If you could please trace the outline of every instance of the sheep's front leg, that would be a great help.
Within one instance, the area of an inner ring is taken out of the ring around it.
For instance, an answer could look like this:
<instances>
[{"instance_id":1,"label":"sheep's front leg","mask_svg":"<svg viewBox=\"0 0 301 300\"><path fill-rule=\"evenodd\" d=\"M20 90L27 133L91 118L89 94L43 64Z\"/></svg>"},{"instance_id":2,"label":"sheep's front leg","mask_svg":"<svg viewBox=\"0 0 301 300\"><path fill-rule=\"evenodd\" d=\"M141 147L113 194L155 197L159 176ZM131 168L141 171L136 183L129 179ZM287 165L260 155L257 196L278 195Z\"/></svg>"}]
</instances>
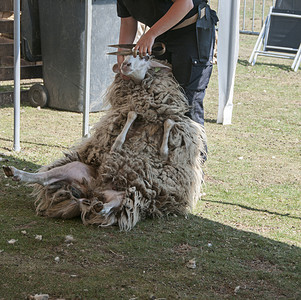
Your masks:
<instances>
[{"instance_id":1,"label":"sheep's front leg","mask_svg":"<svg viewBox=\"0 0 301 300\"><path fill-rule=\"evenodd\" d=\"M102 201L96 198L92 199L79 199L80 204L80 208L82 213L82 217L84 224L97 224L103 227L109 226L117 223L117 219L116 214L121 210L125 194L125 192L116 191L112 190L103 190Z\"/></svg>"},{"instance_id":2,"label":"sheep's front leg","mask_svg":"<svg viewBox=\"0 0 301 300\"><path fill-rule=\"evenodd\" d=\"M105 215L110 214L112 210L120 208L121 205L123 201L125 194L125 192L115 191L111 190L107 190L103 192L106 200L105 201L104 205L103 203L103 208L100 213L100 214Z\"/></svg>"},{"instance_id":3,"label":"sheep's front leg","mask_svg":"<svg viewBox=\"0 0 301 300\"><path fill-rule=\"evenodd\" d=\"M137 116L136 112L132 111L131 110L128 114L126 123L121 133L119 134L111 148L111 152L118 150L120 150L124 142L125 142L126 136L132 124L137 117Z\"/></svg>"},{"instance_id":4,"label":"sheep's front leg","mask_svg":"<svg viewBox=\"0 0 301 300\"><path fill-rule=\"evenodd\" d=\"M162 144L160 150L161 157L165 160L169 159L168 158L168 141L170 132L175 123L175 122L170 119L167 119L164 123L164 131Z\"/></svg>"}]
</instances>

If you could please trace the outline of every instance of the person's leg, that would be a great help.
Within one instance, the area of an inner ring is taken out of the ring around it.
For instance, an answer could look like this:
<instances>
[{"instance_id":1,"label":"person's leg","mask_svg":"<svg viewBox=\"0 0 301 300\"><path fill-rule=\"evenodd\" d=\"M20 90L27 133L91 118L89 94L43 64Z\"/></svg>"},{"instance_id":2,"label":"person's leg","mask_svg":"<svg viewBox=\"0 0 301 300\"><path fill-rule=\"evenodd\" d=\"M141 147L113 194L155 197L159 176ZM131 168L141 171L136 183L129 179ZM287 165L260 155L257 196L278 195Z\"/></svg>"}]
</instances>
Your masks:
<instances>
[{"instance_id":1,"label":"person's leg","mask_svg":"<svg viewBox=\"0 0 301 300\"><path fill-rule=\"evenodd\" d=\"M174 76L183 88L186 94L190 107L189 117L200 124L204 125L204 113L203 102L205 94L205 90L207 87L212 71L212 62L215 36L210 37L213 42L209 43L210 49L208 49L208 60L203 57L199 60L199 51L195 25L195 23L185 28L172 31L161 37L160 41L165 42L167 50L166 56L158 57L160 59L167 59L172 65Z\"/></svg>"},{"instance_id":2,"label":"person's leg","mask_svg":"<svg viewBox=\"0 0 301 300\"><path fill-rule=\"evenodd\" d=\"M203 105L205 94L206 88L207 88L212 71L212 63L208 62L206 65L202 63L197 60L195 60L192 65L190 75L190 79L189 83L183 86L185 92L191 107L190 112L190 117L195 121L203 125L204 125L204 105Z\"/></svg>"}]
</instances>

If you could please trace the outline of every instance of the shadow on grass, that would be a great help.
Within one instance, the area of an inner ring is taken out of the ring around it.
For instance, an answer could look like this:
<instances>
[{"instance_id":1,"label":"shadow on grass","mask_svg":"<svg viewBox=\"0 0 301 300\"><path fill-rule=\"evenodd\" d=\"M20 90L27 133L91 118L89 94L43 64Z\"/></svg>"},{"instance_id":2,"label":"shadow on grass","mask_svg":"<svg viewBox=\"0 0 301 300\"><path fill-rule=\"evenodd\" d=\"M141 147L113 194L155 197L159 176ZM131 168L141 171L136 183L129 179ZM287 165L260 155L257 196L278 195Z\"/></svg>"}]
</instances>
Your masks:
<instances>
[{"instance_id":1,"label":"shadow on grass","mask_svg":"<svg viewBox=\"0 0 301 300\"><path fill-rule=\"evenodd\" d=\"M262 212L274 215L291 218L301 220L301 218L299 217L290 215L289 213L283 214L276 212L269 211L265 209L259 209L251 207L246 206L244 205L233 203L228 202L218 201L204 199L204 200L201 201L226 205L236 206L249 210L253 211Z\"/></svg>"},{"instance_id":2,"label":"shadow on grass","mask_svg":"<svg viewBox=\"0 0 301 300\"><path fill-rule=\"evenodd\" d=\"M270 66L281 69L285 71L293 71L290 66L286 65L273 63L269 63L259 62L257 60L256 65L263 66L267 66L272 67ZM242 65L243 66L251 66L251 64L246 60L238 59L238 64Z\"/></svg>"},{"instance_id":3,"label":"shadow on grass","mask_svg":"<svg viewBox=\"0 0 301 300\"><path fill-rule=\"evenodd\" d=\"M19 169L25 170L29 172L33 172L41 167L41 165L35 164L29 161L24 160L16 158L11 156L7 156L2 154L0 154L0 164L1 168L0 173L1 171L1 175L4 175L2 168L3 165L12 165Z\"/></svg>"},{"instance_id":4,"label":"shadow on grass","mask_svg":"<svg viewBox=\"0 0 301 300\"><path fill-rule=\"evenodd\" d=\"M3 172L0 177L1 200L0 205L0 268L3 272L0 277L1 296L5 299L25 299L27 295L47 291L51 298L82 299L154 299L158 298L175 299L219 299L223 298L252 299L298 299L301 295L300 287L301 275L300 262L301 248L276 241L251 232L242 231L224 224L193 215L186 217L169 217L158 219L147 219L140 222L131 232L120 232L117 227L101 228L94 226L83 226L79 218L68 220L44 218L35 215L33 204L34 200L30 195L30 188L17 183L9 184L10 180L3 178ZM26 170L37 169L38 165L26 161L10 158L10 162L20 168L25 166ZM67 244L64 239L71 233L75 239L72 244ZM13 237L17 242L13 244L8 243ZM37 240L35 235L41 235L43 240ZM54 261L54 257L60 257L59 263ZM270 214L284 215L264 210ZM248 207L240 206L252 210L258 210Z\"/></svg>"},{"instance_id":5,"label":"shadow on grass","mask_svg":"<svg viewBox=\"0 0 301 300\"><path fill-rule=\"evenodd\" d=\"M301 249L296 247L272 240L250 232L241 231L223 224L192 215L186 219L182 217L174 217L141 221L131 232L121 232L115 227L100 229L94 226L85 227L79 223L78 219L64 220L47 219L35 216L26 216L21 224L17 210L8 218L2 218L0 228L3 233L0 240L4 241L13 236L19 239L15 246L4 243L0 265L5 271L1 277L2 295L8 299L15 299L39 291L46 291L52 298L83 299L155 299L159 298L174 299L224 299L228 298L245 299L298 299L300 295L300 263ZM43 235L43 242L36 242L29 234L25 236L19 233L26 228L28 233L37 232ZM74 244L67 246L64 242L64 236L71 233L75 239ZM53 260L55 256L61 257L61 261L55 264ZM11 263L22 259L22 264ZM26 280L30 269L30 280ZM70 279L71 273L75 275Z\"/></svg>"},{"instance_id":6,"label":"shadow on grass","mask_svg":"<svg viewBox=\"0 0 301 300\"><path fill-rule=\"evenodd\" d=\"M53 148L68 149L70 148L65 146L59 145L53 145L41 143L31 142L26 141L22 140L21 139L20 143L25 144L41 146ZM12 139L0 138L0 142L2 139L2 141L9 142L13 143L13 140Z\"/></svg>"},{"instance_id":7,"label":"shadow on grass","mask_svg":"<svg viewBox=\"0 0 301 300\"><path fill-rule=\"evenodd\" d=\"M120 232L117 227L103 228L82 225L79 218L68 220L46 218L35 215L34 206L29 187L25 188L18 183L8 184L9 180L0 175L0 188L3 192L0 203L0 267L3 271L0 277L1 296L5 299L25 299L27 295L47 291L51 298L82 299L155 299L159 298L174 299L219 299L223 298L252 299L298 299L301 295L300 289L301 273L300 265L301 249L296 247L267 238L251 232L242 231L224 224L190 214L187 218L181 217L167 217L159 219L147 219L140 222L131 232ZM15 159L14 163L18 168L24 166L33 169L39 167L29 162ZM67 244L64 239L71 233L74 238L73 244ZM7 242L13 238L17 241L13 245ZM42 235L42 240L35 239L36 235ZM59 261L55 262L54 257L59 257Z\"/></svg>"},{"instance_id":8,"label":"shadow on grass","mask_svg":"<svg viewBox=\"0 0 301 300\"><path fill-rule=\"evenodd\" d=\"M208 123L210 123L217 124L217 120L215 119L206 119L205 117L204 122L205 120L205 124Z\"/></svg>"}]
</instances>

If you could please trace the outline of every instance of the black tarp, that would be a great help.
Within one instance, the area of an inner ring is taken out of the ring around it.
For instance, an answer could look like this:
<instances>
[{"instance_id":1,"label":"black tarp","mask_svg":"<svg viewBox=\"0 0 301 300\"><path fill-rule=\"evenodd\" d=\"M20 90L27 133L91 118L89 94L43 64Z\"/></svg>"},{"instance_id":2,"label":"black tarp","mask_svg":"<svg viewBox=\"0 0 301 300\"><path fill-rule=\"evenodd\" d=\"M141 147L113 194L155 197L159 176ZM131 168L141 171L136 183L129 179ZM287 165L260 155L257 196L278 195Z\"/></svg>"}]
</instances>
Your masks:
<instances>
[{"instance_id":1,"label":"black tarp","mask_svg":"<svg viewBox=\"0 0 301 300\"><path fill-rule=\"evenodd\" d=\"M300 45L301 41L301 18L293 17L301 14L301 0L280 0L276 2L277 9L273 7L272 13L281 13L290 14L292 17L272 15L270 21L269 28L265 50L268 51L276 51L290 53L296 53L296 51L284 50L278 50L270 46L298 49ZM300 10L292 10L292 7L296 8L300 8ZM280 6L283 8L278 8Z\"/></svg>"},{"instance_id":2,"label":"black tarp","mask_svg":"<svg viewBox=\"0 0 301 300\"><path fill-rule=\"evenodd\" d=\"M295 11L301 11L301 0L276 0L275 7L275 8L288 10Z\"/></svg>"}]
</instances>

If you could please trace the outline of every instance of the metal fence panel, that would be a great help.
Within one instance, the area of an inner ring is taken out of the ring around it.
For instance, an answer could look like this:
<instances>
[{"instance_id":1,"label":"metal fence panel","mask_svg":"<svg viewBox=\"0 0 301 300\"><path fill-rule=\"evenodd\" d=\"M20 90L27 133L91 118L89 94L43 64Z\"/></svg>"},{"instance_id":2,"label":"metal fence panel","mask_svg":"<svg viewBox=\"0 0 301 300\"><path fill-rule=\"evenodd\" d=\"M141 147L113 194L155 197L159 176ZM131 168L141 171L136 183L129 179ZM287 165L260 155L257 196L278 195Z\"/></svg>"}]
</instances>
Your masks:
<instances>
[{"instance_id":1,"label":"metal fence panel","mask_svg":"<svg viewBox=\"0 0 301 300\"><path fill-rule=\"evenodd\" d=\"M270 7L274 5L276 0L241 0L240 7L240 20L241 26L240 32L246 34L251 34L258 35L264 23ZM219 0L209 0L208 2L212 8L218 12L218 4ZM232 1L228 0L226 1Z\"/></svg>"}]
</instances>

